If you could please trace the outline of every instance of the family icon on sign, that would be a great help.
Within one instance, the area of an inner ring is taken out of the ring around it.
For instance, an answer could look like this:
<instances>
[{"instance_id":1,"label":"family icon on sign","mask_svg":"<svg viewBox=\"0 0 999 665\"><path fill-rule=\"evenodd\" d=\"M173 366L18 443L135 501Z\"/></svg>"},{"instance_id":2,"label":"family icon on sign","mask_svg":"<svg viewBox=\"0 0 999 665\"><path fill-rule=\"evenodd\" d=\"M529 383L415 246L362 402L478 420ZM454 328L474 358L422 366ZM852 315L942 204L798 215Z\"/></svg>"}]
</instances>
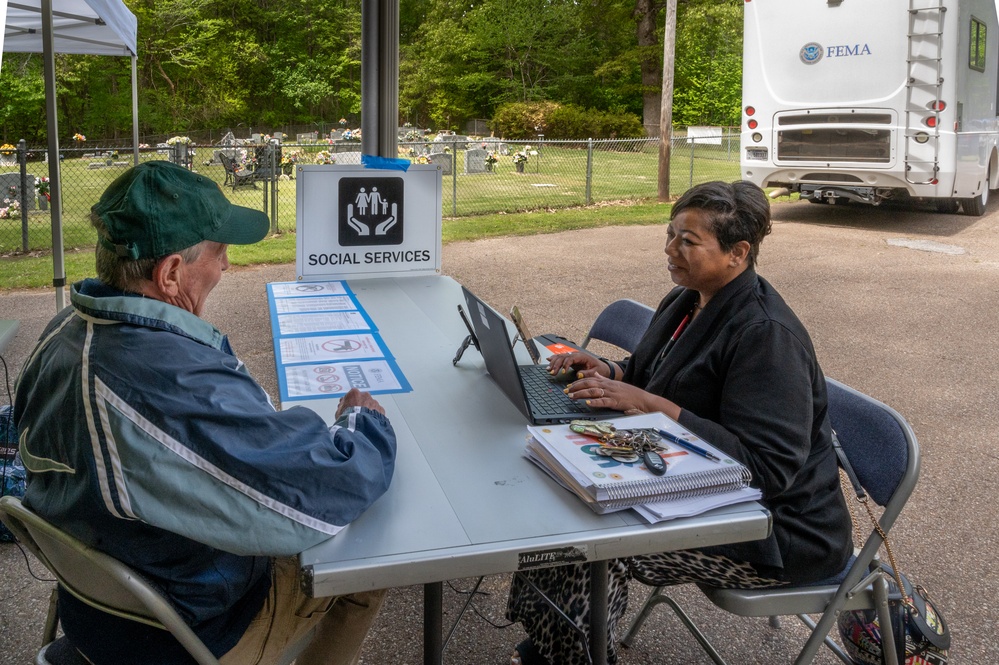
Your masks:
<instances>
[{"instance_id":1,"label":"family icon on sign","mask_svg":"<svg viewBox=\"0 0 999 665\"><path fill-rule=\"evenodd\" d=\"M384 236L397 222L397 203L384 198L374 185L368 193L365 187L361 187L353 203L347 203L347 220L350 227L354 229L359 236L372 236L371 229L373 225L375 236Z\"/></svg>"}]
</instances>

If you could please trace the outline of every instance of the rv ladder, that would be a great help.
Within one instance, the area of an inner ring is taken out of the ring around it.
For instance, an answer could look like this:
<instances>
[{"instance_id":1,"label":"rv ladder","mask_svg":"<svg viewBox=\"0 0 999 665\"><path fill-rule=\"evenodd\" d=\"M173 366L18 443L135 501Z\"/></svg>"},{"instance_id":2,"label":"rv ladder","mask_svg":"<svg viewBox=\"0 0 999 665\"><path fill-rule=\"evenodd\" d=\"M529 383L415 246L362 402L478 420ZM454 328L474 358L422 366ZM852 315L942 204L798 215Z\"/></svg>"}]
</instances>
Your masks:
<instances>
[{"instance_id":1,"label":"rv ladder","mask_svg":"<svg viewBox=\"0 0 999 665\"><path fill-rule=\"evenodd\" d=\"M935 184L939 168L940 140L939 120L934 105L940 98L943 81L942 66L944 22L946 10L941 0L909 0L907 40L907 70L904 147L905 172L907 181L912 184ZM930 116L937 120L931 127L924 122Z\"/></svg>"}]
</instances>

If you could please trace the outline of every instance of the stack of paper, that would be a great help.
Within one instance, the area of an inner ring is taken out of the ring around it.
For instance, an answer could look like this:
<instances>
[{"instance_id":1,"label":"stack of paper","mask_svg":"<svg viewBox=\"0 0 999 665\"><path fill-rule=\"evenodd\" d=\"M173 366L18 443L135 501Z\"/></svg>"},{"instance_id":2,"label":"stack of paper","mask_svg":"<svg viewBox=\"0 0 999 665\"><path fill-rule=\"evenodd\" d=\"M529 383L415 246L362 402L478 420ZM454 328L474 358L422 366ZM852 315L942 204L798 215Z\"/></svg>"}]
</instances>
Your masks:
<instances>
[{"instance_id":1,"label":"stack of paper","mask_svg":"<svg viewBox=\"0 0 999 665\"><path fill-rule=\"evenodd\" d=\"M623 462L595 453L600 443L591 437L573 432L568 425L530 426L526 456L566 488L572 491L596 512L601 514L631 507L651 522L693 515L718 507L761 498L759 491L749 487L750 473L746 467L693 434L662 413L654 413L608 420L618 429L648 428L665 431L674 437L712 455L717 459L710 459L664 438L661 444L666 451L659 453L667 463L666 474L658 476L653 474L640 462Z\"/></svg>"}]
</instances>

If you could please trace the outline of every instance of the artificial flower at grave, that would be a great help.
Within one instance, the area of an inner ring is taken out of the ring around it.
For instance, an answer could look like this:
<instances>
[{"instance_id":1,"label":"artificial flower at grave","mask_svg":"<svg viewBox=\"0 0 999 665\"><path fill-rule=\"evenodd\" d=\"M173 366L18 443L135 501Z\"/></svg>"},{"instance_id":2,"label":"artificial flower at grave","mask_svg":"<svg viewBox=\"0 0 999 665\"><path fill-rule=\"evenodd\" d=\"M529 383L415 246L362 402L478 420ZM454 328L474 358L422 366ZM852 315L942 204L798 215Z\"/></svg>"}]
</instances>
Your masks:
<instances>
[{"instance_id":1,"label":"artificial flower at grave","mask_svg":"<svg viewBox=\"0 0 999 665\"><path fill-rule=\"evenodd\" d=\"M9 155L14 154L17 150L15 146L9 143L4 143L0 148L0 154Z\"/></svg>"},{"instance_id":2,"label":"artificial flower at grave","mask_svg":"<svg viewBox=\"0 0 999 665\"><path fill-rule=\"evenodd\" d=\"M74 141L81 143L86 141L87 140L85 136L83 134L79 133L75 133L72 137Z\"/></svg>"},{"instance_id":3,"label":"artificial flower at grave","mask_svg":"<svg viewBox=\"0 0 999 665\"><path fill-rule=\"evenodd\" d=\"M490 166L495 165L498 161L498 155L494 152L488 152L485 157L485 163Z\"/></svg>"},{"instance_id":4,"label":"artificial flower at grave","mask_svg":"<svg viewBox=\"0 0 999 665\"><path fill-rule=\"evenodd\" d=\"M346 126L347 122L348 121L344 118L340 118L342 119L339 119L338 123L341 127Z\"/></svg>"},{"instance_id":5,"label":"artificial flower at grave","mask_svg":"<svg viewBox=\"0 0 999 665\"><path fill-rule=\"evenodd\" d=\"M50 187L50 181L48 177L36 177L34 186L39 197L44 196L46 200L51 200Z\"/></svg>"},{"instance_id":6,"label":"artificial flower at grave","mask_svg":"<svg viewBox=\"0 0 999 665\"><path fill-rule=\"evenodd\" d=\"M174 136L166 140L166 145L177 145L179 144L188 145L192 143L192 141L189 137L185 136Z\"/></svg>"},{"instance_id":7,"label":"artificial flower at grave","mask_svg":"<svg viewBox=\"0 0 999 665\"><path fill-rule=\"evenodd\" d=\"M528 156L526 152L522 151L516 151L512 156L512 161L516 164L525 164L528 160Z\"/></svg>"},{"instance_id":8,"label":"artificial flower at grave","mask_svg":"<svg viewBox=\"0 0 999 665\"><path fill-rule=\"evenodd\" d=\"M21 213L20 203L14 196L14 188L12 187L9 197L3 199L2 203L0 203L0 219L20 219Z\"/></svg>"},{"instance_id":9,"label":"artificial flower at grave","mask_svg":"<svg viewBox=\"0 0 999 665\"><path fill-rule=\"evenodd\" d=\"M335 164L335 156L328 151L321 151L316 154L314 162L317 164Z\"/></svg>"}]
</instances>

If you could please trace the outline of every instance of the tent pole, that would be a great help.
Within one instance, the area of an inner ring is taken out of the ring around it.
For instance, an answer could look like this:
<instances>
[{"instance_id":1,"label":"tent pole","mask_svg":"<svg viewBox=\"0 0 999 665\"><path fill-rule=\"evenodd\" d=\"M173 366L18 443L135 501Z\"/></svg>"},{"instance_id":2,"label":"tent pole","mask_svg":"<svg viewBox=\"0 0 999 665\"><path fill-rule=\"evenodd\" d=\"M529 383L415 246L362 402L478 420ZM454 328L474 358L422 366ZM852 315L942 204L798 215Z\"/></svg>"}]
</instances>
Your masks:
<instances>
[{"instance_id":1,"label":"tent pole","mask_svg":"<svg viewBox=\"0 0 999 665\"><path fill-rule=\"evenodd\" d=\"M52 0L41 0L41 8L47 127L48 164L50 181L53 276L53 285L55 289L57 311L61 311L65 305L64 287L66 283L62 227L61 180L59 147L54 52L54 38L52 12Z\"/></svg>"},{"instance_id":2,"label":"tent pole","mask_svg":"<svg viewBox=\"0 0 999 665\"><path fill-rule=\"evenodd\" d=\"M379 37L380 13L379 0L362 0L361 31L361 103L362 155L379 155L379 115L378 110L380 105L379 92Z\"/></svg>"},{"instance_id":3,"label":"tent pole","mask_svg":"<svg viewBox=\"0 0 999 665\"><path fill-rule=\"evenodd\" d=\"M131 56L131 77L132 99L132 112L133 120L132 124L133 146L133 165L137 166L139 163L139 141L138 118L137 72L137 55L133 53Z\"/></svg>"},{"instance_id":4,"label":"tent pole","mask_svg":"<svg viewBox=\"0 0 999 665\"><path fill-rule=\"evenodd\" d=\"M379 65L378 69L379 83L379 156L389 158L398 158L399 52L399 0L379 0L381 5L379 12L379 36L378 51Z\"/></svg>"}]
</instances>

